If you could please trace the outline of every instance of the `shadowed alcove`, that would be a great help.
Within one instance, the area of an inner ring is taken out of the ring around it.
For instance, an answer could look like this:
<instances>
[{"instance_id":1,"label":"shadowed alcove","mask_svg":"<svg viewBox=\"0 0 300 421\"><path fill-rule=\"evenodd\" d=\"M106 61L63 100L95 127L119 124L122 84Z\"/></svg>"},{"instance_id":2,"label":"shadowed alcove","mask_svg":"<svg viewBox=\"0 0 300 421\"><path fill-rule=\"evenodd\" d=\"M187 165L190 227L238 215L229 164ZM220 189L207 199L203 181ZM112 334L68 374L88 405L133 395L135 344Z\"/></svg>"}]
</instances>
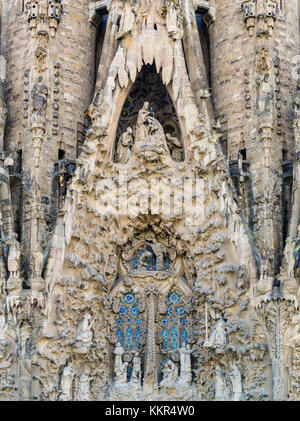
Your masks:
<instances>
[{"instance_id":1,"label":"shadowed alcove","mask_svg":"<svg viewBox=\"0 0 300 421\"><path fill-rule=\"evenodd\" d=\"M184 161L184 155L182 137L177 115L171 99L164 84L160 76L156 71L155 63L152 65L144 65L141 70L123 106L118 125L114 153L114 160L117 161L117 153L119 141L122 134L130 127L133 132L133 136L135 136L135 128L139 112L145 102L148 102L154 113L155 118L160 122L164 130L165 135L169 134L178 141L177 146L168 141L168 145L170 150L171 155L175 161Z\"/></svg>"}]
</instances>

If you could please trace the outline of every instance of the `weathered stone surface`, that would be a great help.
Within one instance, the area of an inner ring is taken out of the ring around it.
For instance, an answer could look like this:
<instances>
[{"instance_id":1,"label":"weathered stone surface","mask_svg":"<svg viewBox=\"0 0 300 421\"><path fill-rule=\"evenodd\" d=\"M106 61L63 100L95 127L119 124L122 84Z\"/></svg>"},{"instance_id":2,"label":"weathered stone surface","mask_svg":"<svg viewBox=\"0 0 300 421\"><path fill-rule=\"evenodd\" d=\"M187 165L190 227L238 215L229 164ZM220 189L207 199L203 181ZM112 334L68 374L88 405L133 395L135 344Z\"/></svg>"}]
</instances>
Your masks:
<instances>
[{"instance_id":1,"label":"weathered stone surface","mask_svg":"<svg viewBox=\"0 0 300 421\"><path fill-rule=\"evenodd\" d=\"M0 400L164 400L234 401L249 400L299 400L300 358L299 319L300 219L300 91L293 59L299 51L299 18L296 0L283 3L276 0L138 1L41 0L11 1L1 3L0 102Z\"/></svg>"}]
</instances>

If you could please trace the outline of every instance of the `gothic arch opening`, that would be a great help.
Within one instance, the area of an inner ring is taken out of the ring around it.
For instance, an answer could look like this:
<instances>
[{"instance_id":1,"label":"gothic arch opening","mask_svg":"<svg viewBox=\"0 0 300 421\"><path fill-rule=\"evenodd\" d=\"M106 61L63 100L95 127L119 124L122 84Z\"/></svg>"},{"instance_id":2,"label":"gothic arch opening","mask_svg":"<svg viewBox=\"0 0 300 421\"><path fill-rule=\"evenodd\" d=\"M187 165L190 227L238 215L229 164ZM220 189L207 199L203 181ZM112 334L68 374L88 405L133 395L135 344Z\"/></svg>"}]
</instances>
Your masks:
<instances>
[{"instance_id":1,"label":"gothic arch opening","mask_svg":"<svg viewBox=\"0 0 300 421\"><path fill-rule=\"evenodd\" d=\"M210 67L210 44L208 26L206 22L206 20L207 10L200 8L199 7L196 11L196 17L197 25L202 51L205 66L206 70L207 78L209 85L210 86L211 86Z\"/></svg>"},{"instance_id":2,"label":"gothic arch opening","mask_svg":"<svg viewBox=\"0 0 300 421\"><path fill-rule=\"evenodd\" d=\"M104 42L106 31L108 19L108 11L104 8L98 10L94 19L97 30L96 38L95 63L95 75L97 75L97 73L99 66L101 58Z\"/></svg>"},{"instance_id":3,"label":"gothic arch opening","mask_svg":"<svg viewBox=\"0 0 300 421\"><path fill-rule=\"evenodd\" d=\"M165 86L160 76L156 71L155 64L143 66L124 103L120 116L118 124L113 156L115 162L118 162L118 149L121 137L126 132L128 127L132 128L133 138L135 135L136 126L139 112L142 108L145 102L148 102L153 111L155 117L161 124L167 137L167 141L171 156L176 161L184 161L184 156L183 141L179 121L174 106Z\"/></svg>"}]
</instances>

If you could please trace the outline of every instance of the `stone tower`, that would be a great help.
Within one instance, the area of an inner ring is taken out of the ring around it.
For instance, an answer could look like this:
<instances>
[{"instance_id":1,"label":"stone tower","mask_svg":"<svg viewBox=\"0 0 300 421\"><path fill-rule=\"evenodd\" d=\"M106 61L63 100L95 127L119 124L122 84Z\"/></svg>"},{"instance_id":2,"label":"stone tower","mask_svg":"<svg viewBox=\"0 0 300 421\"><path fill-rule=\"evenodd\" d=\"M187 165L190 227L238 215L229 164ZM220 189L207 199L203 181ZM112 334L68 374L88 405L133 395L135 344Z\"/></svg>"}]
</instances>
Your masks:
<instances>
[{"instance_id":1,"label":"stone tower","mask_svg":"<svg viewBox=\"0 0 300 421\"><path fill-rule=\"evenodd\" d=\"M0 75L0 237L0 292L1 296L0 333L0 400L234 400L299 400L300 355L299 306L300 229L299 164L300 139L299 26L298 2L294 0L199 1L195 0L7 0L0 3L1 24Z\"/></svg>"}]
</instances>

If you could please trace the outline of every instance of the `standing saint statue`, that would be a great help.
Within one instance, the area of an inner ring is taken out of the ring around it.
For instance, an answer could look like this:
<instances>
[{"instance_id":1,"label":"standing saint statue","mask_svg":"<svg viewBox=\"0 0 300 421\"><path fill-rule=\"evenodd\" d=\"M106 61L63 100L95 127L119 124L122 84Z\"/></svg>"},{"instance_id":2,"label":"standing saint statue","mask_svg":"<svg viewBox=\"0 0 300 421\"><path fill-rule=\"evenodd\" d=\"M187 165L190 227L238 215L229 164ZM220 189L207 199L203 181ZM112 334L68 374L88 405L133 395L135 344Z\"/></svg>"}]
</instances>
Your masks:
<instances>
[{"instance_id":1,"label":"standing saint statue","mask_svg":"<svg viewBox=\"0 0 300 421\"><path fill-rule=\"evenodd\" d=\"M216 366L215 373L215 401L227 401L228 399L228 391L225 379L224 379L222 371L220 367L221 366Z\"/></svg>"},{"instance_id":2,"label":"standing saint statue","mask_svg":"<svg viewBox=\"0 0 300 421\"><path fill-rule=\"evenodd\" d=\"M181 348L179 349L180 359L180 380L182 380L186 382L191 382L192 377L191 362L191 354L192 350L191 350L189 345L183 344Z\"/></svg>"},{"instance_id":3,"label":"standing saint statue","mask_svg":"<svg viewBox=\"0 0 300 421\"><path fill-rule=\"evenodd\" d=\"M124 354L124 350L120 343L118 342L114 350L115 357L115 361L114 366L115 372L116 372L118 368L122 365L122 355Z\"/></svg>"},{"instance_id":4,"label":"standing saint statue","mask_svg":"<svg viewBox=\"0 0 300 421\"><path fill-rule=\"evenodd\" d=\"M169 133L167 133L166 136L168 146L173 160L177 162L183 161L182 160L182 146L180 140L175 137L174 137Z\"/></svg>"},{"instance_id":5,"label":"standing saint statue","mask_svg":"<svg viewBox=\"0 0 300 421\"><path fill-rule=\"evenodd\" d=\"M240 372L236 364L235 365L234 363L232 372L230 373L230 377L232 385L233 394L232 399L234 401L240 401L242 398L243 393L242 390L242 377Z\"/></svg>"},{"instance_id":6,"label":"standing saint statue","mask_svg":"<svg viewBox=\"0 0 300 421\"><path fill-rule=\"evenodd\" d=\"M130 160L131 154L131 148L133 145L134 140L133 137L133 132L131 127L128 127L127 129L120 137L118 144L116 156L116 162L121 164L125 164Z\"/></svg>"},{"instance_id":7,"label":"standing saint statue","mask_svg":"<svg viewBox=\"0 0 300 421\"><path fill-rule=\"evenodd\" d=\"M77 353L86 353L91 345L93 336L92 326L95 320L95 319L90 323L91 316L89 313L85 314L83 319L79 324L77 330L75 348L78 348Z\"/></svg>"},{"instance_id":8,"label":"standing saint statue","mask_svg":"<svg viewBox=\"0 0 300 421\"><path fill-rule=\"evenodd\" d=\"M20 245L17 239L17 234L13 233L11 237L13 237L8 242L9 246L8 263L8 271L10 272L10 276L14 276L18 277L19 276L20 268L20 255L21 257L20 249Z\"/></svg>"},{"instance_id":9,"label":"standing saint statue","mask_svg":"<svg viewBox=\"0 0 300 421\"><path fill-rule=\"evenodd\" d=\"M136 352L133 358L133 366L131 380L129 381L136 383L140 383L141 377L141 359L138 352Z\"/></svg>"},{"instance_id":10,"label":"standing saint statue","mask_svg":"<svg viewBox=\"0 0 300 421\"><path fill-rule=\"evenodd\" d=\"M72 400L72 389L73 379L75 375L75 372L72 366L72 362L69 362L67 366L64 369L62 375L61 384L61 388L62 392L60 398L60 400L64 401L68 401Z\"/></svg>"}]
</instances>

